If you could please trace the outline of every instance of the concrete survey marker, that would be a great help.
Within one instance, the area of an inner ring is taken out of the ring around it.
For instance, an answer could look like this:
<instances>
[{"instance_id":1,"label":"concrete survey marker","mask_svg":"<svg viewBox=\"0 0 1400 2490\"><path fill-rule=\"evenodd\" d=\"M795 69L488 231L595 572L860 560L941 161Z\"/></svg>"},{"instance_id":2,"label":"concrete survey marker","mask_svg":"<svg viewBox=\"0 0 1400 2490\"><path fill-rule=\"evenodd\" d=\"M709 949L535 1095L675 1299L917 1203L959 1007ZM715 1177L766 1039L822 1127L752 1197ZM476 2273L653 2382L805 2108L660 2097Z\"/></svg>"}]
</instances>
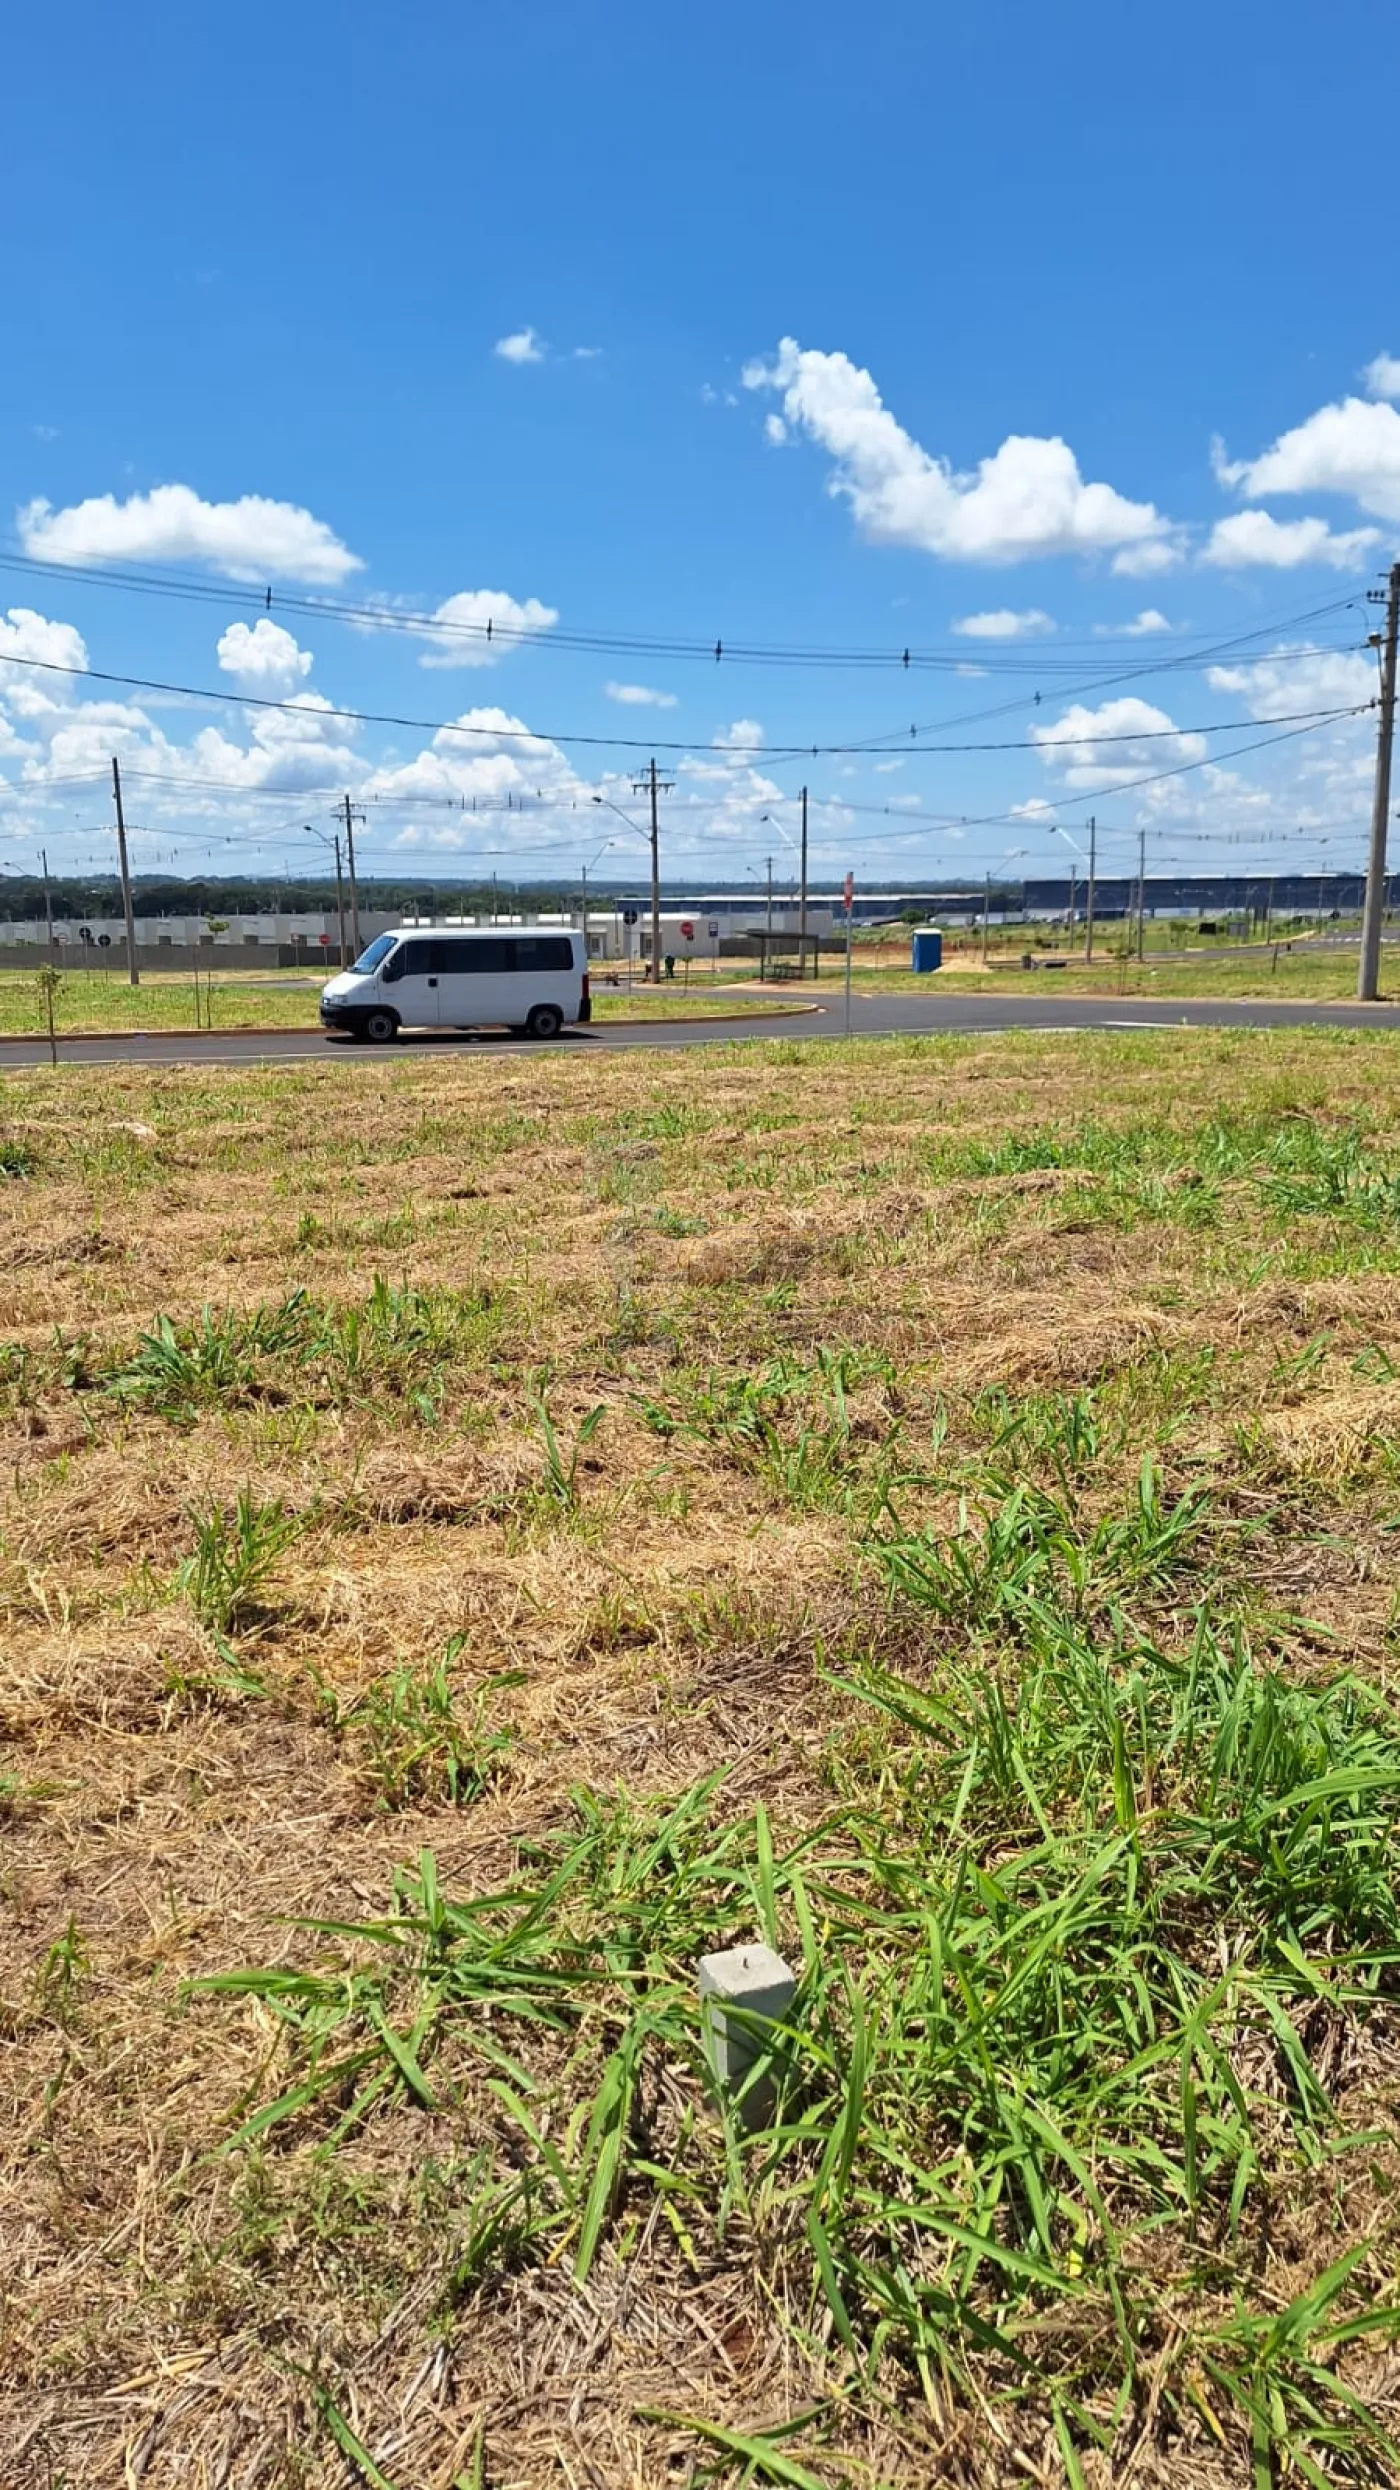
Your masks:
<instances>
[{"instance_id":1,"label":"concrete survey marker","mask_svg":"<svg viewBox=\"0 0 1400 2490\"><path fill-rule=\"evenodd\" d=\"M753 2129L769 2123L777 2095L771 2074L749 2083L754 2064L773 2046L774 2028L783 2024L796 1993L797 1977L782 1957L765 1944L753 1944L702 1957L697 1968L706 2048L720 2089L733 2101L747 2083L737 2107L745 2124Z\"/></svg>"}]
</instances>

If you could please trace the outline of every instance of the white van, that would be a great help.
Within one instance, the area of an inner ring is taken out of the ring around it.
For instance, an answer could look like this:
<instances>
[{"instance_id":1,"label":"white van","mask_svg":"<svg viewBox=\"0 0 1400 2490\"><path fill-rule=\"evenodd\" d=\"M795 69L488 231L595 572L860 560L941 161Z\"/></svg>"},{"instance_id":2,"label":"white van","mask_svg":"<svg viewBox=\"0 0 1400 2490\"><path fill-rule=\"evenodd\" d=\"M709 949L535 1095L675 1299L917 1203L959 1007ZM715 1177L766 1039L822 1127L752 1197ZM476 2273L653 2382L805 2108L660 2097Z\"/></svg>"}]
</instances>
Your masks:
<instances>
[{"instance_id":1,"label":"white van","mask_svg":"<svg viewBox=\"0 0 1400 2490\"><path fill-rule=\"evenodd\" d=\"M373 1043L390 1043L401 1029L462 1029L501 1025L542 1040L557 1037L566 1023L588 1022L592 1014L583 934L575 931L430 931L407 927L375 937L351 968L331 978L322 991L319 1010L323 1028Z\"/></svg>"}]
</instances>

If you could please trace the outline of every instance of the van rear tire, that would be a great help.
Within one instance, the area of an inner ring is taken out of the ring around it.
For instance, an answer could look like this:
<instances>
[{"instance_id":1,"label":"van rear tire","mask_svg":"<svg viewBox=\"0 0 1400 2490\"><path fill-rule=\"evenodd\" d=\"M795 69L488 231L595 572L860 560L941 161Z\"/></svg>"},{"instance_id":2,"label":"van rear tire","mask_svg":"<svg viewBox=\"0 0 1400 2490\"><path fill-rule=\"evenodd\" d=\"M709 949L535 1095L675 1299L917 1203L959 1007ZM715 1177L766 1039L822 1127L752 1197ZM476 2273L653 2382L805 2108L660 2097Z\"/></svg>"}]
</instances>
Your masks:
<instances>
[{"instance_id":1,"label":"van rear tire","mask_svg":"<svg viewBox=\"0 0 1400 2490\"><path fill-rule=\"evenodd\" d=\"M527 1016L526 1029L528 1036L536 1040L552 1040L558 1037L564 1024L564 1014L558 1006L541 1004L533 1008Z\"/></svg>"},{"instance_id":2,"label":"van rear tire","mask_svg":"<svg viewBox=\"0 0 1400 2490\"><path fill-rule=\"evenodd\" d=\"M397 1036L400 1024L397 1016L393 1011L383 1008L375 1008L363 1014L357 1032L366 1042L379 1045L392 1043Z\"/></svg>"}]
</instances>

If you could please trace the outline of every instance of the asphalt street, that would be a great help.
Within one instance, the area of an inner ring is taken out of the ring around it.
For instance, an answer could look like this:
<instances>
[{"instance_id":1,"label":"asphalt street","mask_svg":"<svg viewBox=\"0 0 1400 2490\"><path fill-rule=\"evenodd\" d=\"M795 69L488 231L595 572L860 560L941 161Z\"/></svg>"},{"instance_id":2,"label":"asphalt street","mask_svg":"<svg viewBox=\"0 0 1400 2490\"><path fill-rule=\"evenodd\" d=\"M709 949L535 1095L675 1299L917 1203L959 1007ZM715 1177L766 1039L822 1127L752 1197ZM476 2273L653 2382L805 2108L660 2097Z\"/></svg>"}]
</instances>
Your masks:
<instances>
[{"instance_id":1,"label":"asphalt street","mask_svg":"<svg viewBox=\"0 0 1400 2490\"><path fill-rule=\"evenodd\" d=\"M1017 1029L1060 1031L1201 1028L1331 1027L1400 1030L1400 1003L1368 1005L1222 1000L1157 1002L1139 999L1076 999L1050 992L1042 996L914 995L851 999L852 1035L984 1034ZM346 1068L466 1053L545 1054L550 1049L502 1034L423 1033L401 1038L391 1050L364 1046L308 1030L59 1038L60 1063L224 1065L326 1061ZM844 1002L838 991L813 1010L707 1018L690 1022L602 1023L564 1033L557 1050L574 1054L621 1048L677 1048L775 1039L830 1040L844 1035ZM0 1069L48 1062L46 1040L0 1040Z\"/></svg>"}]
</instances>

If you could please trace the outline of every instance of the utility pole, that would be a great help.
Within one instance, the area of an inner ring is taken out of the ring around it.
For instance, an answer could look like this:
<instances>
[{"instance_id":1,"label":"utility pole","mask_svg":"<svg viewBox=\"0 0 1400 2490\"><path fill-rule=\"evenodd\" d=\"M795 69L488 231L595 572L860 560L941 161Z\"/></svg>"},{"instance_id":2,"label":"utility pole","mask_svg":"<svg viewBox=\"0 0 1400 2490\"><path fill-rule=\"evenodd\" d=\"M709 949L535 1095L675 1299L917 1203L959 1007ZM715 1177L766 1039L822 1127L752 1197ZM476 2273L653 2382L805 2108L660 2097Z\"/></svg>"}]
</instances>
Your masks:
<instances>
[{"instance_id":1,"label":"utility pole","mask_svg":"<svg viewBox=\"0 0 1400 2490\"><path fill-rule=\"evenodd\" d=\"M991 878L989 870L985 876L982 940L982 958L984 967L988 961L989 945L990 900Z\"/></svg>"},{"instance_id":2,"label":"utility pole","mask_svg":"<svg viewBox=\"0 0 1400 2490\"><path fill-rule=\"evenodd\" d=\"M334 838L337 895L338 939L339 966L343 969L349 965L346 952L346 911L340 839L337 833Z\"/></svg>"},{"instance_id":3,"label":"utility pole","mask_svg":"<svg viewBox=\"0 0 1400 2490\"><path fill-rule=\"evenodd\" d=\"M1360 1000L1375 1000L1378 996L1385 887L1387 875L1387 839L1397 680L1397 643L1400 638L1400 561L1390 569L1387 596L1387 619L1383 650L1379 729L1370 844L1363 917L1357 993Z\"/></svg>"},{"instance_id":4,"label":"utility pole","mask_svg":"<svg viewBox=\"0 0 1400 2490\"><path fill-rule=\"evenodd\" d=\"M1140 963L1145 959L1145 857L1146 835L1145 828L1140 828L1139 837L1138 918L1138 930L1137 953Z\"/></svg>"},{"instance_id":5,"label":"utility pole","mask_svg":"<svg viewBox=\"0 0 1400 2490\"><path fill-rule=\"evenodd\" d=\"M799 975L805 979L807 923L808 839L808 791L805 784L801 791L800 879L799 914Z\"/></svg>"},{"instance_id":6,"label":"utility pole","mask_svg":"<svg viewBox=\"0 0 1400 2490\"><path fill-rule=\"evenodd\" d=\"M350 898L351 933L355 959L359 958L362 947L353 831L355 818L366 819L362 811L357 815L347 791L343 803Z\"/></svg>"},{"instance_id":7,"label":"utility pole","mask_svg":"<svg viewBox=\"0 0 1400 2490\"><path fill-rule=\"evenodd\" d=\"M772 858L770 854L766 859L766 927L768 939L771 945L773 926Z\"/></svg>"},{"instance_id":8,"label":"utility pole","mask_svg":"<svg viewBox=\"0 0 1400 2490\"><path fill-rule=\"evenodd\" d=\"M1085 965L1091 965L1093 958L1094 923L1096 886L1096 818L1090 815L1088 827L1090 840L1088 880L1086 906Z\"/></svg>"},{"instance_id":9,"label":"utility pole","mask_svg":"<svg viewBox=\"0 0 1400 2490\"><path fill-rule=\"evenodd\" d=\"M50 964L54 963L55 949L51 891L46 849L40 849L43 885L48 955Z\"/></svg>"},{"instance_id":10,"label":"utility pole","mask_svg":"<svg viewBox=\"0 0 1400 2490\"><path fill-rule=\"evenodd\" d=\"M651 971L653 982L659 982L661 971L659 841L659 792L671 792L675 782L659 781L655 757L650 762L646 779L633 782L634 793L650 792L651 903Z\"/></svg>"},{"instance_id":11,"label":"utility pole","mask_svg":"<svg viewBox=\"0 0 1400 2490\"><path fill-rule=\"evenodd\" d=\"M134 988L139 985L139 970L137 962L134 917L119 765L117 757L113 756L112 764L120 875L124 910L129 984Z\"/></svg>"}]
</instances>

